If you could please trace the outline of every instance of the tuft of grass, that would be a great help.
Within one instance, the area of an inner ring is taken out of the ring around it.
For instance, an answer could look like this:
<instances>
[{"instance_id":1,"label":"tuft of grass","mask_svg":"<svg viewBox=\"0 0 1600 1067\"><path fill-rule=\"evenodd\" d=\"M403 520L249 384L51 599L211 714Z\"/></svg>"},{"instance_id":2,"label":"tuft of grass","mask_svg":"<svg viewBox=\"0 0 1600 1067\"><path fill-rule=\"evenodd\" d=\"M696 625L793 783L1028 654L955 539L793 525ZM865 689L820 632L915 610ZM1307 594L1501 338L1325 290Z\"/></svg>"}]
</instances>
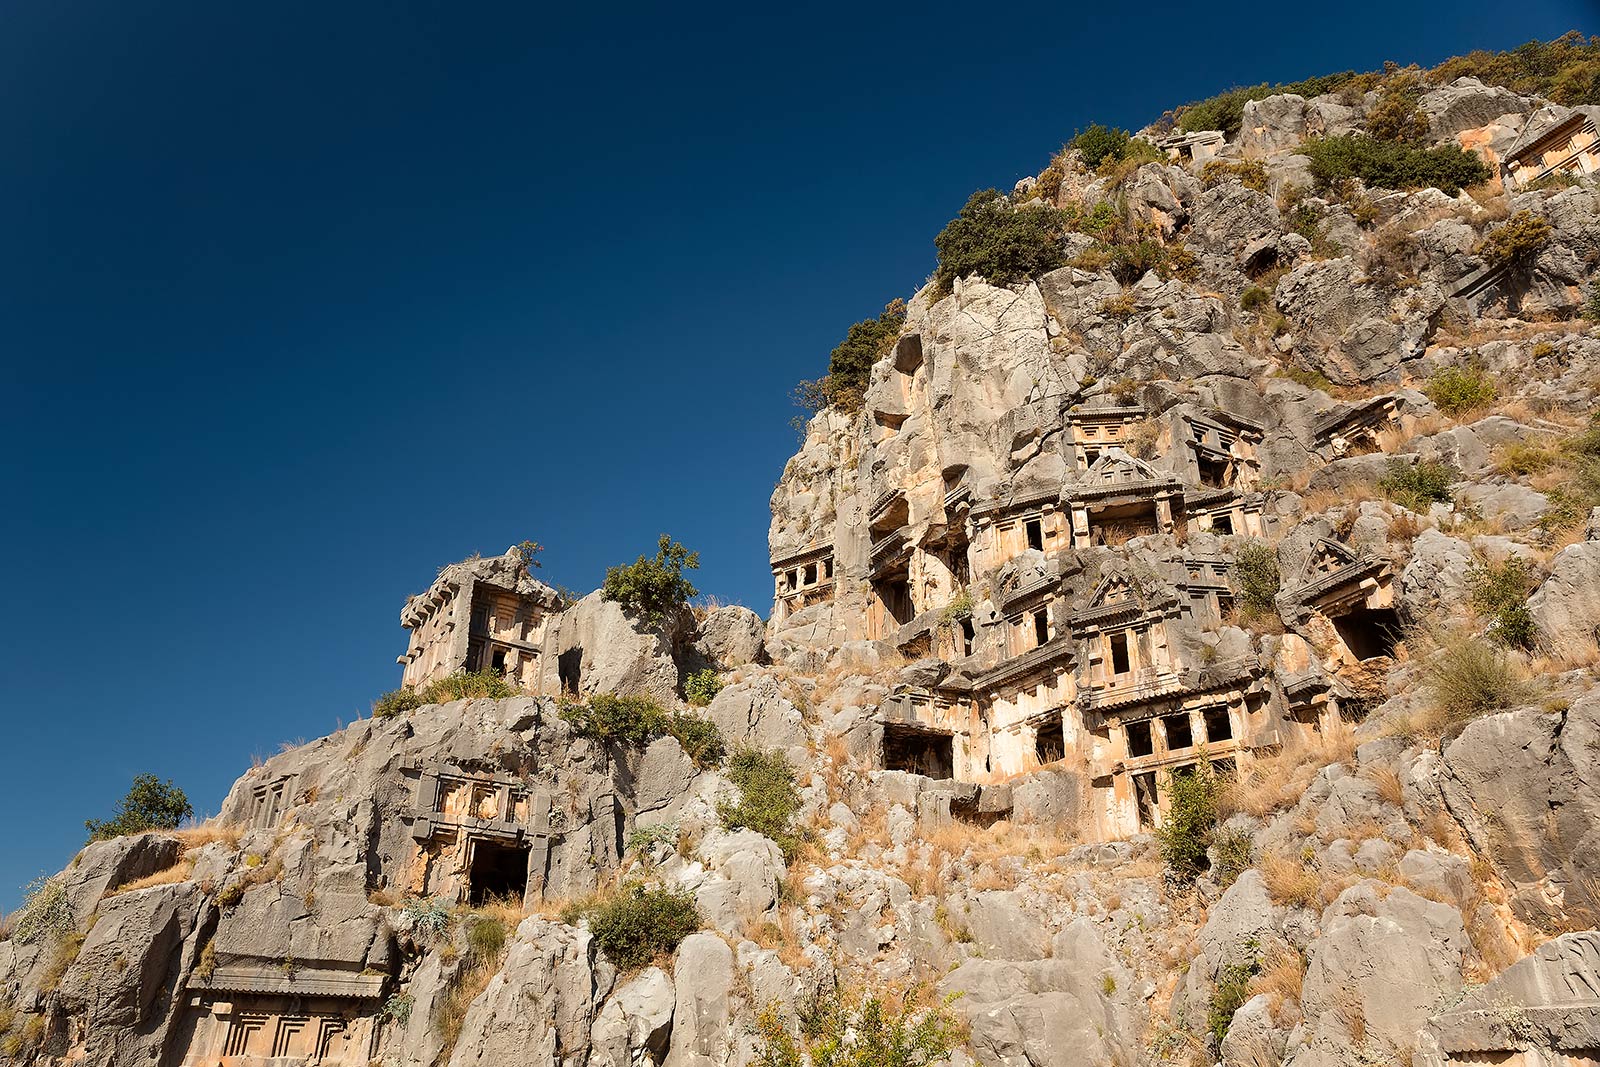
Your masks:
<instances>
[{"instance_id":1,"label":"tuft of grass","mask_svg":"<svg viewBox=\"0 0 1600 1067\"><path fill-rule=\"evenodd\" d=\"M1465 632L1457 632L1444 637L1436 654L1423 667L1424 683L1432 699L1432 716L1421 724L1431 733L1452 737L1471 720L1499 711L1513 708L1532 700L1536 692L1525 671L1504 652Z\"/></svg>"},{"instance_id":2,"label":"tuft of grass","mask_svg":"<svg viewBox=\"0 0 1600 1067\"><path fill-rule=\"evenodd\" d=\"M1499 397L1494 381L1479 364L1443 368L1432 377L1423 390L1433 404L1446 414L1456 417L1488 408Z\"/></svg>"},{"instance_id":3,"label":"tuft of grass","mask_svg":"<svg viewBox=\"0 0 1600 1067\"><path fill-rule=\"evenodd\" d=\"M1261 856L1258 866L1269 895L1275 903L1289 907L1315 908L1320 907L1321 893L1321 881L1316 872L1301 859L1281 852L1267 852Z\"/></svg>"}]
</instances>

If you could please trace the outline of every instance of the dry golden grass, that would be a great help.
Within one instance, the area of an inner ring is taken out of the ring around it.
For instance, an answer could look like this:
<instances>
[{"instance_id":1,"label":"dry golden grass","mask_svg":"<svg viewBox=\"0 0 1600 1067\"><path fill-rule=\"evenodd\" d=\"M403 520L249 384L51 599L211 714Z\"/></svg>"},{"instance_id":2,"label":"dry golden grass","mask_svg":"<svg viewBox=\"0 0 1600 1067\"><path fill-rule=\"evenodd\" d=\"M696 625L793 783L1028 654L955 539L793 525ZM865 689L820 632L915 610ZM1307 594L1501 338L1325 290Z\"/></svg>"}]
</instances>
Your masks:
<instances>
[{"instance_id":1,"label":"dry golden grass","mask_svg":"<svg viewBox=\"0 0 1600 1067\"><path fill-rule=\"evenodd\" d=\"M467 963L436 1009L433 1022L443 1042L440 1062L446 1061L459 1038L468 1011L472 1003L486 988L498 968L498 961L474 960Z\"/></svg>"},{"instance_id":2,"label":"dry golden grass","mask_svg":"<svg viewBox=\"0 0 1600 1067\"><path fill-rule=\"evenodd\" d=\"M369 903L382 907L397 907L403 902L403 895L392 889L374 889L367 894Z\"/></svg>"},{"instance_id":3,"label":"dry golden grass","mask_svg":"<svg viewBox=\"0 0 1600 1067\"><path fill-rule=\"evenodd\" d=\"M1347 763L1353 758L1357 742L1352 730L1343 724L1305 740L1297 740L1276 753L1254 759L1224 789L1220 804L1224 815L1242 812L1261 817L1286 808L1297 801L1318 772L1333 763Z\"/></svg>"},{"instance_id":4,"label":"dry golden grass","mask_svg":"<svg viewBox=\"0 0 1600 1067\"><path fill-rule=\"evenodd\" d=\"M1338 489L1321 489L1309 490L1301 496L1305 515L1318 514L1337 508L1352 506L1365 501L1383 499L1374 485L1367 483L1357 483Z\"/></svg>"},{"instance_id":5,"label":"dry golden grass","mask_svg":"<svg viewBox=\"0 0 1600 1067\"><path fill-rule=\"evenodd\" d=\"M1270 897L1278 905L1314 908L1320 906L1322 882L1315 871L1309 867L1298 857L1278 852L1267 852L1260 857L1257 864Z\"/></svg>"},{"instance_id":6,"label":"dry golden grass","mask_svg":"<svg viewBox=\"0 0 1600 1067\"><path fill-rule=\"evenodd\" d=\"M1402 511L1390 519L1387 532L1390 541L1412 542L1428 525L1421 516L1409 511Z\"/></svg>"},{"instance_id":7,"label":"dry golden grass","mask_svg":"<svg viewBox=\"0 0 1600 1067\"><path fill-rule=\"evenodd\" d=\"M1387 803L1396 807L1403 807L1403 787L1400 775L1393 767L1374 765L1364 769L1362 775L1373 784L1380 798Z\"/></svg>"},{"instance_id":8,"label":"dry golden grass","mask_svg":"<svg viewBox=\"0 0 1600 1067\"><path fill-rule=\"evenodd\" d=\"M1366 1039L1366 1022L1361 999L1358 990L1348 985L1341 990L1336 999L1334 1009L1347 1028L1352 1042L1358 1047L1364 1044Z\"/></svg>"},{"instance_id":9,"label":"dry golden grass","mask_svg":"<svg viewBox=\"0 0 1600 1067\"><path fill-rule=\"evenodd\" d=\"M194 860L187 858L181 858L176 863L164 869L120 886L113 890L110 895L118 895L162 885L174 884L188 881L193 872Z\"/></svg>"},{"instance_id":10,"label":"dry golden grass","mask_svg":"<svg viewBox=\"0 0 1600 1067\"><path fill-rule=\"evenodd\" d=\"M220 842L232 849L236 849L244 828L237 825L228 825L209 821L203 823L170 831L168 835L178 840L185 851Z\"/></svg>"},{"instance_id":11,"label":"dry golden grass","mask_svg":"<svg viewBox=\"0 0 1600 1067\"><path fill-rule=\"evenodd\" d=\"M1290 948L1280 947L1272 952L1263 963L1260 971L1249 987L1248 994L1252 997L1263 994L1269 996L1271 1011L1275 1018L1279 1018L1286 1003L1298 1003L1301 996L1306 961L1300 953Z\"/></svg>"}]
</instances>

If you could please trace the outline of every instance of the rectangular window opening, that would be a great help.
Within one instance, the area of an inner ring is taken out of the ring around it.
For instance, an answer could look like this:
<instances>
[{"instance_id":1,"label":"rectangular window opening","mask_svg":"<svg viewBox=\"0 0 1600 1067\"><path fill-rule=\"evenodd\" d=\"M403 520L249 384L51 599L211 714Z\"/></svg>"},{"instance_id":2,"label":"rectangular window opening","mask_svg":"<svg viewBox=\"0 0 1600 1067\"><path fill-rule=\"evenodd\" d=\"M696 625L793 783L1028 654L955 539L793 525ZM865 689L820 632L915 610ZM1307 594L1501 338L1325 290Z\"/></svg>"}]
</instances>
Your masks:
<instances>
[{"instance_id":1,"label":"rectangular window opening","mask_svg":"<svg viewBox=\"0 0 1600 1067\"><path fill-rule=\"evenodd\" d=\"M1206 740L1211 743L1215 743L1232 739L1233 735L1230 715L1226 707L1207 708L1204 713Z\"/></svg>"},{"instance_id":2,"label":"rectangular window opening","mask_svg":"<svg viewBox=\"0 0 1600 1067\"><path fill-rule=\"evenodd\" d=\"M1025 529L1028 547L1033 550L1043 551L1042 519L1030 519L1025 522Z\"/></svg>"},{"instance_id":3,"label":"rectangular window opening","mask_svg":"<svg viewBox=\"0 0 1600 1067\"><path fill-rule=\"evenodd\" d=\"M1034 634L1036 647L1047 643L1049 639L1049 626L1047 609L1040 609L1033 614Z\"/></svg>"},{"instance_id":4,"label":"rectangular window opening","mask_svg":"<svg viewBox=\"0 0 1600 1067\"><path fill-rule=\"evenodd\" d=\"M1126 732L1128 754L1130 758L1141 757L1151 755L1154 751L1151 725L1150 721L1140 721L1127 724L1125 728Z\"/></svg>"},{"instance_id":5,"label":"rectangular window opening","mask_svg":"<svg viewBox=\"0 0 1600 1067\"><path fill-rule=\"evenodd\" d=\"M1194 742L1190 720L1188 714L1177 714L1164 717L1162 721L1166 737L1168 751L1180 750L1192 747Z\"/></svg>"},{"instance_id":6,"label":"rectangular window opening","mask_svg":"<svg viewBox=\"0 0 1600 1067\"><path fill-rule=\"evenodd\" d=\"M900 726L885 725L883 736L883 765L886 770L899 770L937 779L953 778L953 739L950 735L933 733Z\"/></svg>"},{"instance_id":7,"label":"rectangular window opening","mask_svg":"<svg viewBox=\"0 0 1600 1067\"><path fill-rule=\"evenodd\" d=\"M1233 536L1235 531L1231 513L1217 513L1212 520L1212 532L1222 536Z\"/></svg>"},{"instance_id":8,"label":"rectangular window opening","mask_svg":"<svg viewBox=\"0 0 1600 1067\"><path fill-rule=\"evenodd\" d=\"M970 617L959 621L961 639L962 655L969 656L973 654L975 641L975 632L973 623Z\"/></svg>"},{"instance_id":9,"label":"rectangular window opening","mask_svg":"<svg viewBox=\"0 0 1600 1067\"><path fill-rule=\"evenodd\" d=\"M1127 674L1131 669L1128 635L1125 631L1109 635L1110 653L1113 675L1119 675Z\"/></svg>"},{"instance_id":10,"label":"rectangular window opening","mask_svg":"<svg viewBox=\"0 0 1600 1067\"><path fill-rule=\"evenodd\" d=\"M1041 765L1056 762L1064 758L1065 754L1064 731L1062 721L1057 717L1039 726L1036 736L1036 757Z\"/></svg>"}]
</instances>

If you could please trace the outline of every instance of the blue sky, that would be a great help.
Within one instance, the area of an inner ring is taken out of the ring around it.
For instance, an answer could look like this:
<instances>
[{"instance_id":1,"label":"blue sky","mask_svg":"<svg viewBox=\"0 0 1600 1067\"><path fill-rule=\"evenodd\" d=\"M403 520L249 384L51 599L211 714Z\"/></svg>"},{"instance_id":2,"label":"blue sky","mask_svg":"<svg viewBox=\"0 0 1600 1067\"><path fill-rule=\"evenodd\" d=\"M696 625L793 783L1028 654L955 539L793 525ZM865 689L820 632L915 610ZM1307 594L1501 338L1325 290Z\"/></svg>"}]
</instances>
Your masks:
<instances>
[{"instance_id":1,"label":"blue sky","mask_svg":"<svg viewBox=\"0 0 1600 1067\"><path fill-rule=\"evenodd\" d=\"M1267 3L1062 6L627 6L87 3L53 1L0 8L0 482L0 550L10 565L0 641L0 910L16 905L20 883L63 865L81 841L84 818L105 816L139 771L174 778L208 814L254 755L327 733L398 683L399 607L442 563L531 537L546 545L544 578L585 590L668 531L702 553L701 589L767 612L766 501L795 442L787 393L797 379L817 376L848 324L913 291L934 267L932 237L975 187L1007 186L1092 120L1136 128L1169 107L1228 87L1502 47L1600 25L1591 1Z\"/></svg>"}]
</instances>

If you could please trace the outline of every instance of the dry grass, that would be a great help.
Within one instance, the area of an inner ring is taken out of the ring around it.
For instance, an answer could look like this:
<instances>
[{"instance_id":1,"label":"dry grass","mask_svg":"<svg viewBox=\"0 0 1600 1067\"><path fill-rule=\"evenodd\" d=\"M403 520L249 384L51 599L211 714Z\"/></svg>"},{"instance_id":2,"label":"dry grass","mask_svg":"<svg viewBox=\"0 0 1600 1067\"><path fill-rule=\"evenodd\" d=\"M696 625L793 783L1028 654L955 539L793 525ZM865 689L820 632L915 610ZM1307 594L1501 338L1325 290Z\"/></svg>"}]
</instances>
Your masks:
<instances>
[{"instance_id":1,"label":"dry grass","mask_svg":"<svg viewBox=\"0 0 1600 1067\"><path fill-rule=\"evenodd\" d=\"M433 1021L443 1045L439 1062L447 1061L459 1038L469 1009L473 1001L483 993L498 968L498 960L472 960L466 964L436 1009Z\"/></svg>"},{"instance_id":2,"label":"dry grass","mask_svg":"<svg viewBox=\"0 0 1600 1067\"><path fill-rule=\"evenodd\" d=\"M1286 906L1317 908L1321 902L1322 881L1314 870L1298 857L1278 852L1267 852L1259 858L1257 865L1260 870L1269 895L1275 903Z\"/></svg>"},{"instance_id":3,"label":"dry grass","mask_svg":"<svg viewBox=\"0 0 1600 1067\"><path fill-rule=\"evenodd\" d=\"M1333 763L1347 763L1353 758L1357 742L1353 732L1349 727L1341 725L1331 730L1290 744L1277 753L1252 760L1223 791L1221 806L1224 815L1242 812L1261 817L1286 808L1297 801L1318 772Z\"/></svg>"},{"instance_id":4,"label":"dry grass","mask_svg":"<svg viewBox=\"0 0 1600 1067\"><path fill-rule=\"evenodd\" d=\"M1363 769L1362 775L1373 784L1381 799L1393 806L1399 808L1403 807L1403 786L1399 772L1392 767L1373 765Z\"/></svg>"},{"instance_id":5,"label":"dry grass","mask_svg":"<svg viewBox=\"0 0 1600 1067\"><path fill-rule=\"evenodd\" d=\"M185 851L220 842L235 850L243 833L243 827L236 825L229 825L209 821L171 831L167 835L178 840Z\"/></svg>"},{"instance_id":6,"label":"dry grass","mask_svg":"<svg viewBox=\"0 0 1600 1067\"><path fill-rule=\"evenodd\" d=\"M1248 991L1250 997L1265 994L1269 997L1273 1017L1281 1019L1285 1003L1299 1004L1306 965L1305 958L1297 951L1285 947L1274 950L1263 963L1260 971L1251 984Z\"/></svg>"},{"instance_id":7,"label":"dry grass","mask_svg":"<svg viewBox=\"0 0 1600 1067\"><path fill-rule=\"evenodd\" d=\"M163 885L174 884L188 881L193 874L194 860L184 857L172 865L164 869L117 887L110 895L118 895Z\"/></svg>"},{"instance_id":8,"label":"dry grass","mask_svg":"<svg viewBox=\"0 0 1600 1067\"><path fill-rule=\"evenodd\" d=\"M1383 499L1375 485L1365 482L1359 482L1337 489L1321 489L1309 490L1302 495L1302 504L1305 514L1310 515L1318 514L1338 508L1351 507L1362 502Z\"/></svg>"},{"instance_id":9,"label":"dry grass","mask_svg":"<svg viewBox=\"0 0 1600 1067\"><path fill-rule=\"evenodd\" d=\"M1366 1022L1360 994L1352 985L1342 988L1333 1007L1346 1026L1353 1044L1358 1047L1366 1042Z\"/></svg>"}]
</instances>

